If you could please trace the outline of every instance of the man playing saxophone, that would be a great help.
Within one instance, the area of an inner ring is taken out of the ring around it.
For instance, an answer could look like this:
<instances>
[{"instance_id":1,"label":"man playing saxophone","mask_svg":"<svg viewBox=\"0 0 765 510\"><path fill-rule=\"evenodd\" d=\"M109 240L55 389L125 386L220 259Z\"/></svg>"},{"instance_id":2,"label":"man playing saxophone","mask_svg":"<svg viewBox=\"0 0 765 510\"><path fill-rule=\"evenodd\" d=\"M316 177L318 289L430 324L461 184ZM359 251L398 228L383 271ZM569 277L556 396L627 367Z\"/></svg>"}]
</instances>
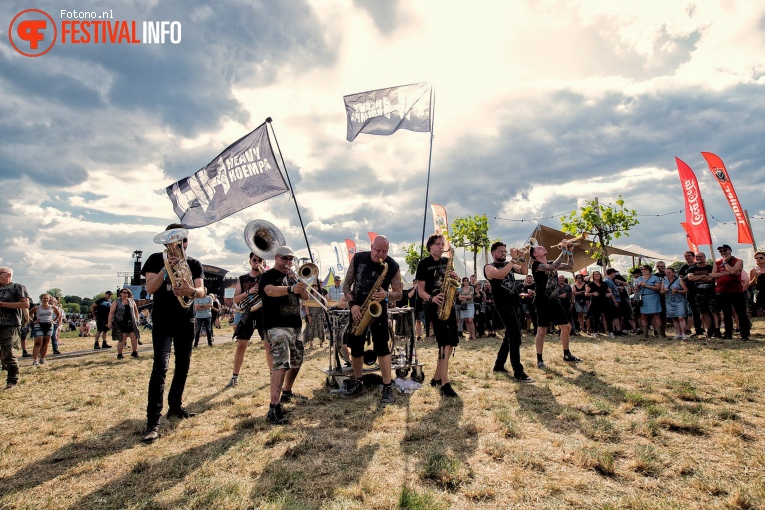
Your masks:
<instances>
[{"instance_id":1,"label":"man playing saxophone","mask_svg":"<svg viewBox=\"0 0 765 510\"><path fill-rule=\"evenodd\" d=\"M388 302L394 303L402 298L403 286L398 262L388 256L389 240L381 235L376 237L371 246L371 251L356 253L349 264L344 284L344 293L348 300L352 318L348 343L351 350L353 377L349 383L346 395L352 397L360 395L364 389L362 380L364 351L367 328L371 331L374 352L377 357L383 380L381 406L393 403L392 385L387 306ZM363 325L371 320L367 327Z\"/></svg>"},{"instance_id":2,"label":"man playing saxophone","mask_svg":"<svg viewBox=\"0 0 765 510\"><path fill-rule=\"evenodd\" d=\"M449 285L450 281L458 278L458 274L454 270L448 271L449 259L442 257L445 245L444 236L437 234L433 234L428 238L426 246L430 255L419 262L415 277L417 281L419 295L428 308L427 312L432 324L438 347L438 357L437 368L431 381L431 386L439 386L441 395L448 397L458 397L451 385L448 372L449 359L454 349L459 344L456 315L451 309L454 303L445 303L446 298L442 292L442 288Z\"/></svg>"},{"instance_id":3,"label":"man playing saxophone","mask_svg":"<svg viewBox=\"0 0 765 510\"><path fill-rule=\"evenodd\" d=\"M261 309L251 310L255 301L254 297L258 295L258 284L262 275L261 271L264 260L255 253L249 252L250 270L247 274L239 276L233 299L235 305L240 306L244 302L241 319L235 330L235 336L237 343L234 356L232 377L226 387L228 388L236 386L248 344L254 332L257 331L263 341L266 352L269 369L272 369L272 360L269 346L262 329Z\"/></svg>"},{"instance_id":4,"label":"man playing saxophone","mask_svg":"<svg viewBox=\"0 0 765 510\"><path fill-rule=\"evenodd\" d=\"M203 273L202 265L198 260L184 256L189 239L183 236L179 256L176 251L170 249L172 243L167 241L167 262L161 252L152 254L146 261L140 273L145 276L147 291L154 296L153 302L152 321L153 366L148 388L147 429L142 439L144 443L150 443L159 438L158 428L163 406L163 396L171 349L175 351L175 369L168 396L168 418L186 419L196 415L187 411L182 407L182 397L190 364L194 332L192 308L189 306L193 299L204 296ZM182 224L170 224L164 234L186 235L187 232ZM184 306L182 301L190 304ZM177 275L185 275L182 279Z\"/></svg>"}]
</instances>

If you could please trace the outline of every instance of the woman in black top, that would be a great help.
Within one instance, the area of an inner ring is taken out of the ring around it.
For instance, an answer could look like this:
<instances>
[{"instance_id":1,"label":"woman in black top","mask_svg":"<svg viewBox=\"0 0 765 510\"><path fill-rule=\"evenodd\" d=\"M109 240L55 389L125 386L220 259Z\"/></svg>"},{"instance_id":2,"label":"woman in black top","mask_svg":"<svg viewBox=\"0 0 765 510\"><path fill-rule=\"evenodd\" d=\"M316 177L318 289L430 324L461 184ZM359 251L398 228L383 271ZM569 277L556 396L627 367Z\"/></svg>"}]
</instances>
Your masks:
<instances>
[{"instance_id":1,"label":"woman in black top","mask_svg":"<svg viewBox=\"0 0 765 510\"><path fill-rule=\"evenodd\" d=\"M603 280L602 274L598 271L594 271L591 277L591 280L586 286L585 296L590 297L591 301L589 307L589 315L592 319L592 329L594 337L597 337L599 328L598 321L602 320L605 332L610 332L611 328L609 327L607 314L608 308L608 301L611 297L611 292L609 288Z\"/></svg>"}]
</instances>

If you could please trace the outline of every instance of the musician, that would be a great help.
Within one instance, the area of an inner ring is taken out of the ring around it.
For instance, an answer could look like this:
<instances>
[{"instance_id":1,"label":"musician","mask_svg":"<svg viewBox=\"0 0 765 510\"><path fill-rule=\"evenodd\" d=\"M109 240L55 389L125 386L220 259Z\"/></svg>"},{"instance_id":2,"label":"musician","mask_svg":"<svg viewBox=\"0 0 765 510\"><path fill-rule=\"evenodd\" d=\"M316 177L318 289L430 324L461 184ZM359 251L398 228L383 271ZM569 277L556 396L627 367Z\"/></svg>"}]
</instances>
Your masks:
<instances>
[{"instance_id":1,"label":"musician","mask_svg":"<svg viewBox=\"0 0 765 510\"><path fill-rule=\"evenodd\" d=\"M446 271L448 259L442 257L445 244L443 235L433 234L427 240L426 246L430 255L419 262L415 277L418 283L418 292L421 299L426 303L428 316L432 325L438 347L438 357L437 368L431 381L431 386L439 386L441 395L448 397L459 397L452 387L448 373L449 358L459 342L456 315L453 310L446 321L438 318L438 307L444 303L444 297L440 291L445 278L458 278L458 274L454 271L447 275Z\"/></svg>"},{"instance_id":2,"label":"musician","mask_svg":"<svg viewBox=\"0 0 765 510\"><path fill-rule=\"evenodd\" d=\"M543 350L545 337L550 323L559 325L561 342L563 350L563 359L567 362L580 362L581 360L572 354L569 349L569 345L571 326L557 296L557 279L555 274L558 269L572 270L572 266L569 262L564 263L562 259L572 256L572 246L564 240L561 244L562 251L555 261L550 262L546 260L547 250L542 245L530 248L530 257L533 261L531 268L535 283L535 295L534 302L536 307L538 324L536 339L537 367L541 369L547 368L543 360ZM545 292L548 286L555 287L555 291L550 293Z\"/></svg>"},{"instance_id":3,"label":"musician","mask_svg":"<svg viewBox=\"0 0 765 510\"><path fill-rule=\"evenodd\" d=\"M251 304L243 312L239 322L236 326L234 334L237 344L234 355L232 376L226 387L230 388L236 386L246 350L249 342L254 332L257 331L263 342L270 371L273 365L273 361L270 352L270 348L262 328L261 310L250 312ZM246 274L239 276L233 299L235 305L239 306L246 297L258 295L258 284L262 276L261 270L264 259L250 251L249 255L250 271Z\"/></svg>"},{"instance_id":4,"label":"musician","mask_svg":"<svg viewBox=\"0 0 765 510\"><path fill-rule=\"evenodd\" d=\"M9 267L0 267L0 356L3 368L7 371L7 380L4 390L11 390L17 386L19 375L19 364L13 352L13 344L19 336L19 330L23 322L24 310L29 308L29 297L26 287L21 284L12 282L13 270Z\"/></svg>"},{"instance_id":5,"label":"musician","mask_svg":"<svg viewBox=\"0 0 765 510\"><path fill-rule=\"evenodd\" d=\"M379 316L373 319L369 326L372 338L374 352L377 357L383 380L383 387L381 397L381 406L393 403L391 371L391 354L389 346L389 338L387 306L388 302L394 303L403 297L403 287L399 265L394 259L388 256L389 240L382 234L374 239L369 252L356 253L349 264L343 288L344 292L348 299L353 324L349 326L350 335L348 339L348 345L351 350L351 360L353 368L353 378L349 383L346 395L352 398L359 395L364 391L362 379L366 333L356 337L352 332L363 316L362 307L369 296L372 301L380 303L382 310ZM387 271L379 286L375 289L375 285L380 278L384 269L382 262L387 263ZM369 293L374 290L374 295Z\"/></svg>"},{"instance_id":6,"label":"musician","mask_svg":"<svg viewBox=\"0 0 765 510\"><path fill-rule=\"evenodd\" d=\"M175 369L168 396L168 418L188 419L197 413L188 412L182 405L182 397L190 364L194 334L193 307L185 308L180 304L178 297L196 298L204 296L203 273L202 264L196 259L189 257L184 258L191 272L192 284L176 280L180 285L173 285L164 264L163 252L151 254L144 264L141 273L145 277L147 291L153 295L152 327L153 365L148 389L147 428L142 441L150 444L160 437L158 428L162 410L166 376L169 365L171 347L175 354ZM170 266L175 266L182 260L171 254L167 261ZM183 229L184 225L175 223L167 226L166 230ZM183 238L183 246L184 252L188 245L188 238Z\"/></svg>"},{"instance_id":7,"label":"musician","mask_svg":"<svg viewBox=\"0 0 765 510\"><path fill-rule=\"evenodd\" d=\"M285 245L276 250L274 267L263 274L258 283L258 293L262 301L262 329L265 333L265 338L269 345L272 361L270 379L270 404L266 419L269 423L279 425L288 423L281 406L281 402L291 400L294 396L292 388L303 361L304 347L300 337L302 325L299 298L310 299L305 281L296 281L292 267L295 256L293 249Z\"/></svg>"},{"instance_id":8,"label":"musician","mask_svg":"<svg viewBox=\"0 0 765 510\"><path fill-rule=\"evenodd\" d=\"M493 372L505 373L509 372L504 366L509 355L515 379L520 382L532 383L535 381L525 373L521 362L520 349L522 339L521 332L521 321L523 317L521 309L519 294L513 272L522 273L522 267L507 260L506 256L508 251L504 243L497 241L490 246L493 262L484 267L484 274L491 286L494 297L497 313L505 326L505 334L494 364ZM511 257L517 258L521 255L518 250L510 248Z\"/></svg>"}]
</instances>

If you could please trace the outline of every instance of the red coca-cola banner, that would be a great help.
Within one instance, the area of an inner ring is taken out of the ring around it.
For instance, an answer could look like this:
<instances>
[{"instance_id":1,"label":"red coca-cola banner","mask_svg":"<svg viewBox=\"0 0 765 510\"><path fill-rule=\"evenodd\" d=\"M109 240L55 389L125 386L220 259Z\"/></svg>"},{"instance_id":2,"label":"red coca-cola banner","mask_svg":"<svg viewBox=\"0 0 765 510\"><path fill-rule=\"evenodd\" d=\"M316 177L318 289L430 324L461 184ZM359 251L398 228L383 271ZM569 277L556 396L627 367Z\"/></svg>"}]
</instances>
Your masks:
<instances>
[{"instance_id":1,"label":"red coca-cola banner","mask_svg":"<svg viewBox=\"0 0 765 510\"><path fill-rule=\"evenodd\" d=\"M697 245L712 245L705 209L702 200L698 182L694 173L690 167L684 162L678 158L676 160L685 201L686 223L687 234L693 243Z\"/></svg>"},{"instance_id":2,"label":"red coca-cola banner","mask_svg":"<svg viewBox=\"0 0 765 510\"><path fill-rule=\"evenodd\" d=\"M713 175L720 185L736 218L736 222L738 227L738 243L743 244L754 244L753 236L744 214L743 208L739 202L735 191L724 164L720 158L713 153L705 152L700 152L708 164L709 168Z\"/></svg>"},{"instance_id":3,"label":"red coca-cola banner","mask_svg":"<svg viewBox=\"0 0 765 510\"><path fill-rule=\"evenodd\" d=\"M694 252L694 254L699 252L698 246L692 241L689 233L687 223L683 222L681 222L681 226L682 226L686 234L686 240L690 251Z\"/></svg>"},{"instance_id":4,"label":"red coca-cola banner","mask_svg":"<svg viewBox=\"0 0 765 510\"><path fill-rule=\"evenodd\" d=\"M349 262L350 264L351 259L352 259L356 252L356 244L354 240L349 239L345 239L345 240Z\"/></svg>"}]
</instances>

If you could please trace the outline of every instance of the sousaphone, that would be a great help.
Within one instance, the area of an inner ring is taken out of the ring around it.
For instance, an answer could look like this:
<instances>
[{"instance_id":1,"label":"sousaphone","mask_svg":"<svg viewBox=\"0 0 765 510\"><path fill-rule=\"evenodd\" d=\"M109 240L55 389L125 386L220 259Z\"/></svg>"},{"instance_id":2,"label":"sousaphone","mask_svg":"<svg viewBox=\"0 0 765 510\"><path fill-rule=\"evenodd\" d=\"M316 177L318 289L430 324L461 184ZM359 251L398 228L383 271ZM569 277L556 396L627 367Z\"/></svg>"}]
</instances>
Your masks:
<instances>
[{"instance_id":1,"label":"sousaphone","mask_svg":"<svg viewBox=\"0 0 765 510\"><path fill-rule=\"evenodd\" d=\"M244 233L244 239L251 252L263 259L274 259L278 248L287 244L285 238L276 226L265 220L257 219L249 222L246 226Z\"/></svg>"}]
</instances>

